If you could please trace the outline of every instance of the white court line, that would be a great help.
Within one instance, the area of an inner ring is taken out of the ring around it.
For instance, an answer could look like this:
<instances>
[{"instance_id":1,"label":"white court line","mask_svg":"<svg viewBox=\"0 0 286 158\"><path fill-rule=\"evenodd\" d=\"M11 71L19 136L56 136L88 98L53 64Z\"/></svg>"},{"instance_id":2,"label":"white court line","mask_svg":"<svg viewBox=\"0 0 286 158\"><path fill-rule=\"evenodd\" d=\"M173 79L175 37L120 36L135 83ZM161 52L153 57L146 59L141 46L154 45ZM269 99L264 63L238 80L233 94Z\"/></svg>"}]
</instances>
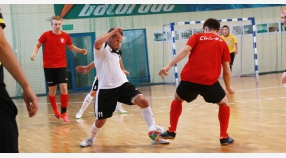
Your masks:
<instances>
[{"instance_id":1,"label":"white court line","mask_svg":"<svg viewBox=\"0 0 286 158\"><path fill-rule=\"evenodd\" d=\"M165 111L163 111L157 111L154 113L161 113Z\"/></svg>"},{"instance_id":2,"label":"white court line","mask_svg":"<svg viewBox=\"0 0 286 158\"><path fill-rule=\"evenodd\" d=\"M275 100L275 98L265 98L263 99L270 100Z\"/></svg>"},{"instance_id":3,"label":"white court line","mask_svg":"<svg viewBox=\"0 0 286 158\"><path fill-rule=\"evenodd\" d=\"M277 86L275 87L267 87L263 88L251 89L239 90L235 90L235 94L237 92L244 92L251 91L264 90L276 88L280 88L285 86ZM144 97L148 100L167 98L172 98L175 96L171 95L173 96L169 96L153 97ZM24 103L15 103L18 105L27 105ZM71 103L75 103L82 104L82 102L68 102ZM51 104L49 103L38 103L41 104ZM60 103L56 103L59 105L60 105ZM93 100L92 102L94 102Z\"/></svg>"},{"instance_id":4,"label":"white court line","mask_svg":"<svg viewBox=\"0 0 286 158\"><path fill-rule=\"evenodd\" d=\"M285 114L275 114L273 115L285 116L286 116Z\"/></svg>"},{"instance_id":5,"label":"white court line","mask_svg":"<svg viewBox=\"0 0 286 158\"><path fill-rule=\"evenodd\" d=\"M264 90L276 88L280 88L285 86L277 86L275 87L267 87L263 88L251 89L239 90L235 90L235 94L237 92L244 92L251 91ZM153 99L168 98L175 97L173 96L164 96L162 97L155 97L147 98L146 96L146 99L150 99L148 100Z\"/></svg>"},{"instance_id":6,"label":"white court line","mask_svg":"<svg viewBox=\"0 0 286 158\"><path fill-rule=\"evenodd\" d=\"M76 119L76 122L83 122L87 120L81 119Z\"/></svg>"},{"instance_id":7,"label":"white court line","mask_svg":"<svg viewBox=\"0 0 286 158\"><path fill-rule=\"evenodd\" d=\"M285 86L277 86L275 87L267 87L263 88L251 89L242 90L238 90L236 91L235 89L235 92L242 92L247 91L260 90L269 89L276 88L280 88Z\"/></svg>"},{"instance_id":8,"label":"white court line","mask_svg":"<svg viewBox=\"0 0 286 158\"><path fill-rule=\"evenodd\" d=\"M17 105L27 105L24 103L19 103L13 102ZM51 104L46 102L44 103L42 102L41 104L40 102L38 103L39 105L42 104L48 105ZM71 103L78 104L82 104L82 102L68 102ZM61 105L61 103L57 103L57 105ZM92 102L94 102L93 100Z\"/></svg>"}]
</instances>

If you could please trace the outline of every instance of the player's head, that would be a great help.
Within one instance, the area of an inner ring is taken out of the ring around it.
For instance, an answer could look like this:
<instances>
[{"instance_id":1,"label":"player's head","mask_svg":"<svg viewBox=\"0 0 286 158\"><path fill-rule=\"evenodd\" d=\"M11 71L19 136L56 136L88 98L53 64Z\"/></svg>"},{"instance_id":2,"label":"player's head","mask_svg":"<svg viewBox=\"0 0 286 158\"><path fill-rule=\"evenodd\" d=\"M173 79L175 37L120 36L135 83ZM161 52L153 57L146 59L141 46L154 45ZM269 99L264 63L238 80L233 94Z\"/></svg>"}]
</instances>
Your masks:
<instances>
[{"instance_id":1,"label":"player's head","mask_svg":"<svg viewBox=\"0 0 286 158\"><path fill-rule=\"evenodd\" d=\"M121 32L118 34L116 34L112 35L112 36L107 42L109 46L113 49L117 49L116 50L120 49L122 40L123 38L123 33ZM108 32L108 33L114 30L116 28L111 28Z\"/></svg>"},{"instance_id":2,"label":"player's head","mask_svg":"<svg viewBox=\"0 0 286 158\"><path fill-rule=\"evenodd\" d=\"M61 31L62 23L62 18L59 16L52 16L51 21L51 25L53 29L54 32L58 32Z\"/></svg>"},{"instance_id":3,"label":"player's head","mask_svg":"<svg viewBox=\"0 0 286 158\"><path fill-rule=\"evenodd\" d=\"M283 24L284 24L285 27L286 25L286 7L282 8L282 10L280 12L281 19Z\"/></svg>"},{"instance_id":4,"label":"player's head","mask_svg":"<svg viewBox=\"0 0 286 158\"><path fill-rule=\"evenodd\" d=\"M205 32L215 32L217 33L219 31L220 27L220 22L216 19L210 18L206 20L203 25L203 28Z\"/></svg>"},{"instance_id":5,"label":"player's head","mask_svg":"<svg viewBox=\"0 0 286 158\"><path fill-rule=\"evenodd\" d=\"M223 25L222 29L222 33L226 38L229 34L229 27L227 25Z\"/></svg>"}]
</instances>

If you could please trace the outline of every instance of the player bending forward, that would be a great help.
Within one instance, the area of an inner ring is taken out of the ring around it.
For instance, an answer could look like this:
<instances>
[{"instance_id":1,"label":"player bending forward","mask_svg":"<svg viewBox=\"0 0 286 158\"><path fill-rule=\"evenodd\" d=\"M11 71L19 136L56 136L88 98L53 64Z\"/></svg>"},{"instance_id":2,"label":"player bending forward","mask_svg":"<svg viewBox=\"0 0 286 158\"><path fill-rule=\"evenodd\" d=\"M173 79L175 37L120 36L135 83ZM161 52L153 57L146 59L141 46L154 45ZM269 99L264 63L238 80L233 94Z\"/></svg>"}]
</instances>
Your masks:
<instances>
[{"instance_id":1,"label":"player bending forward","mask_svg":"<svg viewBox=\"0 0 286 158\"><path fill-rule=\"evenodd\" d=\"M94 107L95 111L96 121L92 124L89 137L81 142L79 146L84 147L92 145L95 140L97 136L101 131L108 118L112 116L118 102L120 102L129 105L137 105L141 108L143 117L148 127L147 129L148 131L149 127L155 124L155 120L151 109L147 100L140 91L137 90L135 86L128 81L126 76L121 69L119 61L120 57L119 47L120 48L123 37L122 28L111 28L106 34L99 36L96 40L94 44L94 60L97 72L98 80L98 88ZM170 142L161 138L156 141L152 141L152 143L168 144Z\"/></svg>"}]
</instances>

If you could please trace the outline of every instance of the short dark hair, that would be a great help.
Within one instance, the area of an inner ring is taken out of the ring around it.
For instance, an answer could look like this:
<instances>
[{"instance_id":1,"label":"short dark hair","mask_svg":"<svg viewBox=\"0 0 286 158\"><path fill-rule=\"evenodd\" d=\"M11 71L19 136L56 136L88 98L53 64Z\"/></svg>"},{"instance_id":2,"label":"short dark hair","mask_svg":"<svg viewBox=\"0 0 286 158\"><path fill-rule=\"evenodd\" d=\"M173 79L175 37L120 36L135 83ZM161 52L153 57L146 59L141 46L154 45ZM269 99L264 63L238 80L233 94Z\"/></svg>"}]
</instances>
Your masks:
<instances>
[{"instance_id":1,"label":"short dark hair","mask_svg":"<svg viewBox=\"0 0 286 158\"><path fill-rule=\"evenodd\" d=\"M108 32L108 33L114 30L116 28L110 28ZM120 34L123 36L123 32L121 30ZM113 35L112 37L114 37Z\"/></svg>"},{"instance_id":2,"label":"short dark hair","mask_svg":"<svg viewBox=\"0 0 286 158\"><path fill-rule=\"evenodd\" d=\"M225 27L229 29L228 25L223 25L222 29L223 28Z\"/></svg>"},{"instance_id":3,"label":"short dark hair","mask_svg":"<svg viewBox=\"0 0 286 158\"><path fill-rule=\"evenodd\" d=\"M203 25L203 29L206 27L210 28L208 29L210 30L214 30L219 31L220 27L220 23L217 19L211 18L210 18L206 20Z\"/></svg>"}]
</instances>

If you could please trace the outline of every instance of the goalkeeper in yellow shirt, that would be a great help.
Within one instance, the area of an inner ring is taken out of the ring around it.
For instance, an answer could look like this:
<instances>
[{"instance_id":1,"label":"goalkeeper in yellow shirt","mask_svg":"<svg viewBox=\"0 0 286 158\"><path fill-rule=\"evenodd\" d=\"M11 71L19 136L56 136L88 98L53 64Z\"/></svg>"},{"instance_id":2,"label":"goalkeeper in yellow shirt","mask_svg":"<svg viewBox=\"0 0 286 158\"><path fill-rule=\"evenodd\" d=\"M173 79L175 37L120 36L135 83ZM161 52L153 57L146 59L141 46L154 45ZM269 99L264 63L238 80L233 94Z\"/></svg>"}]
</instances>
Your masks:
<instances>
[{"instance_id":1,"label":"goalkeeper in yellow shirt","mask_svg":"<svg viewBox=\"0 0 286 158\"><path fill-rule=\"evenodd\" d=\"M222 28L222 33L221 37L227 44L229 49L231 61L230 64L230 68L232 72L232 67L235 56L238 52L238 47L237 40L235 36L233 34L229 33L229 27L226 25L225 24Z\"/></svg>"}]
</instances>

